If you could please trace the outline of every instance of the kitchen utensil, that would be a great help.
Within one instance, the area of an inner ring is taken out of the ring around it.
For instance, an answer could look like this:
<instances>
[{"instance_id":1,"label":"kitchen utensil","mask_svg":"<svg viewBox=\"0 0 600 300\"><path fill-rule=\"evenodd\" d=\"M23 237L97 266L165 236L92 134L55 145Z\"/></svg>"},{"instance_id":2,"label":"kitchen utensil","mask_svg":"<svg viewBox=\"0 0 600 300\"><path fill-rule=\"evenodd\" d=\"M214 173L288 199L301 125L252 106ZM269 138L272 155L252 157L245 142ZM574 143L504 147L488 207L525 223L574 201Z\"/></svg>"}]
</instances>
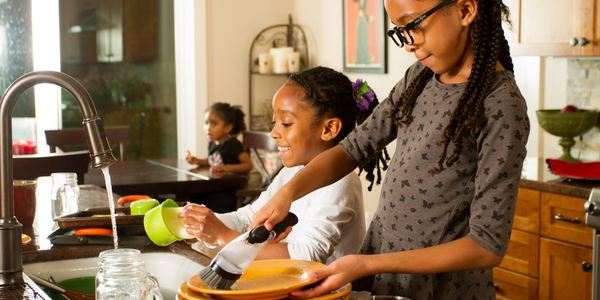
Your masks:
<instances>
[{"instance_id":1,"label":"kitchen utensil","mask_svg":"<svg viewBox=\"0 0 600 300\"><path fill-rule=\"evenodd\" d=\"M123 205L127 202L131 202L144 199L151 199L149 196L145 195L127 195L129 196L124 196L119 198L117 202L118 205Z\"/></svg>"},{"instance_id":2,"label":"kitchen utensil","mask_svg":"<svg viewBox=\"0 0 600 300\"><path fill-rule=\"evenodd\" d=\"M112 230L105 228L83 228L79 229L58 229L49 235L48 238L53 245L114 245ZM126 245L150 245L151 243L150 239L146 236L142 226L138 225L131 225L117 227L117 232L119 239L119 244Z\"/></svg>"},{"instance_id":3,"label":"kitchen utensil","mask_svg":"<svg viewBox=\"0 0 600 300\"><path fill-rule=\"evenodd\" d=\"M130 207L131 215L144 215L149 211L155 207L159 205L159 204L158 200L154 199L141 199L133 202Z\"/></svg>"},{"instance_id":4,"label":"kitchen utensil","mask_svg":"<svg viewBox=\"0 0 600 300\"><path fill-rule=\"evenodd\" d=\"M215 298L232 300L241 299L278 299L283 298L290 293L318 281L318 280L309 280L308 275L316 270L326 267L322 264L317 262L300 260L284 259L277 259L273 260L260 260L252 262L238 280L232 285L230 290L217 289L213 289L207 286L197 274L188 280L187 285L189 288L196 292L214 296Z\"/></svg>"},{"instance_id":5,"label":"kitchen utensil","mask_svg":"<svg viewBox=\"0 0 600 300\"><path fill-rule=\"evenodd\" d=\"M400 296L382 295L377 295L375 296L370 296L361 298L358 300L411 300L408 298Z\"/></svg>"},{"instance_id":6,"label":"kitchen utensil","mask_svg":"<svg viewBox=\"0 0 600 300\"><path fill-rule=\"evenodd\" d=\"M179 207L177 203L171 199L167 199L162 203L145 214L144 219L144 228L149 238L157 245L162 246L166 246L176 241L187 239L195 238L195 236L189 234L184 230L187 226L183 221L183 219L178 217L178 213L182 207Z\"/></svg>"},{"instance_id":7,"label":"kitchen utensil","mask_svg":"<svg viewBox=\"0 0 600 300\"><path fill-rule=\"evenodd\" d=\"M68 290L56 284L55 284L31 274L25 274L29 277L36 283L45 287L47 287L57 291L63 294L73 300L91 300L95 299L95 294L90 294L77 292L70 290Z\"/></svg>"},{"instance_id":8,"label":"kitchen utensil","mask_svg":"<svg viewBox=\"0 0 600 300\"><path fill-rule=\"evenodd\" d=\"M551 109L549 110L540 110L536 111L538 122L545 131L552 135L560 137L559 143L557 143L563 147L563 154L557 159L569 162L579 162L580 160L573 158L570 153L571 147L575 144L574 137L581 135L585 133L594 127L598 120L599 112L591 110L581 110L578 112L570 112L562 113L557 109Z\"/></svg>"},{"instance_id":9,"label":"kitchen utensil","mask_svg":"<svg viewBox=\"0 0 600 300\"><path fill-rule=\"evenodd\" d=\"M293 213L289 212L282 222L276 225L270 232L262 225L244 233L233 240L220 251L210 264L201 271L199 275L202 281L208 286L213 289L229 289L244 272L256 257L259 252L268 242L279 234L285 231L287 227L297 224L298 220L297 216Z\"/></svg>"},{"instance_id":10,"label":"kitchen utensil","mask_svg":"<svg viewBox=\"0 0 600 300\"><path fill-rule=\"evenodd\" d=\"M80 277L68 279L57 282L53 281L52 275L47 279L51 282L58 285L67 290L70 290L76 292L88 294L95 294L95 276ZM45 292L53 299L63 299L59 297L64 295L55 290L48 288L44 288Z\"/></svg>"}]
</instances>

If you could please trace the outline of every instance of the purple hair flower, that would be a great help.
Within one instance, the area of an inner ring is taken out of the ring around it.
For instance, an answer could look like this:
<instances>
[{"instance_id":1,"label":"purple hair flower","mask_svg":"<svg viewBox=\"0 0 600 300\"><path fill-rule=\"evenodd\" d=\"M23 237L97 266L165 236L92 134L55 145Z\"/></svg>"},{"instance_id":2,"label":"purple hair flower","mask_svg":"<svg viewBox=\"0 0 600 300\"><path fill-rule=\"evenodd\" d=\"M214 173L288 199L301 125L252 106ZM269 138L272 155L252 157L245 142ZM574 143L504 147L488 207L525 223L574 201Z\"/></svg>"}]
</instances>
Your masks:
<instances>
[{"instance_id":1,"label":"purple hair flower","mask_svg":"<svg viewBox=\"0 0 600 300\"><path fill-rule=\"evenodd\" d=\"M370 87L368 86L367 82L361 79L357 79L355 83L352 84L353 88L353 96L357 104L357 106L361 111L368 109L369 105L374 101L374 93Z\"/></svg>"}]
</instances>

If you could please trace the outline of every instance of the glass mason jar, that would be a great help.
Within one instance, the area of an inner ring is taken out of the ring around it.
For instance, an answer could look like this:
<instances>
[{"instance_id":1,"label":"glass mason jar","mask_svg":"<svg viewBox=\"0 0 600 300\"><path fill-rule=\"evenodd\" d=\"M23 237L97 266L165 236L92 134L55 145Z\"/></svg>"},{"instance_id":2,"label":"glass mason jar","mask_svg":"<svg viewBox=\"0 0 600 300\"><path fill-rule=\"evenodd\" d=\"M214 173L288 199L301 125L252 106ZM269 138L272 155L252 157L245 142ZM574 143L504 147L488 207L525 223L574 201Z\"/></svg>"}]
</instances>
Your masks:
<instances>
[{"instance_id":1,"label":"glass mason jar","mask_svg":"<svg viewBox=\"0 0 600 300\"><path fill-rule=\"evenodd\" d=\"M52 183L51 196L53 218L58 218L64 215L75 213L79 211L79 205L80 189L77 183L77 173L60 172L51 174Z\"/></svg>"},{"instance_id":2,"label":"glass mason jar","mask_svg":"<svg viewBox=\"0 0 600 300\"><path fill-rule=\"evenodd\" d=\"M159 289L158 282L154 277L146 272L144 261L142 260L140 251L136 249L114 249L101 252L99 256L100 260L99 263L100 269L96 276L96 300L106 300L110 299L129 300L150 300L154 299L159 300L163 299Z\"/></svg>"}]
</instances>

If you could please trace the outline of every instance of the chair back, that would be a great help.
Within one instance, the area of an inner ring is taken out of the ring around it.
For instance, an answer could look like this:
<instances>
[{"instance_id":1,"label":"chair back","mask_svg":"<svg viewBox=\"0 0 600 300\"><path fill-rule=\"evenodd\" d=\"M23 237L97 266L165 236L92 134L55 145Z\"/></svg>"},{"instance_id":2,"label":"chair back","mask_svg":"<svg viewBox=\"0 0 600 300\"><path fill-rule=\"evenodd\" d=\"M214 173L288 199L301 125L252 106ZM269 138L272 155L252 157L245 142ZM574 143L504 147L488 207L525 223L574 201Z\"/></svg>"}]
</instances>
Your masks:
<instances>
[{"instance_id":1,"label":"chair back","mask_svg":"<svg viewBox=\"0 0 600 300\"><path fill-rule=\"evenodd\" d=\"M84 184L84 175L88 172L90 164L90 153L87 151L77 151L62 153L39 154L23 155L13 155L13 169L14 179L21 180L28 180L35 179L42 176L49 176L53 173L58 172L72 172L77 173L78 180L78 184Z\"/></svg>"},{"instance_id":2,"label":"chair back","mask_svg":"<svg viewBox=\"0 0 600 300\"><path fill-rule=\"evenodd\" d=\"M67 128L56 130L46 130L45 132L47 144L49 145L51 153L55 153L57 148L61 149L64 153L69 150L65 146L87 145L87 139L83 127L77 128ZM111 144L111 148L114 150L117 144L119 145L120 161L126 161L126 143L128 142L130 126L126 125L124 126L109 126L103 127L108 140Z\"/></svg>"},{"instance_id":3,"label":"chair back","mask_svg":"<svg viewBox=\"0 0 600 300\"><path fill-rule=\"evenodd\" d=\"M256 167L263 177L263 180L259 186L259 188L265 188L272 183L272 181L276 175L280 172L283 167L282 163L270 175L266 169L264 161L260 157L258 150L273 151L278 151L275 141L271 136L269 132L255 131L245 131L243 134L243 145L247 150L253 159Z\"/></svg>"}]
</instances>

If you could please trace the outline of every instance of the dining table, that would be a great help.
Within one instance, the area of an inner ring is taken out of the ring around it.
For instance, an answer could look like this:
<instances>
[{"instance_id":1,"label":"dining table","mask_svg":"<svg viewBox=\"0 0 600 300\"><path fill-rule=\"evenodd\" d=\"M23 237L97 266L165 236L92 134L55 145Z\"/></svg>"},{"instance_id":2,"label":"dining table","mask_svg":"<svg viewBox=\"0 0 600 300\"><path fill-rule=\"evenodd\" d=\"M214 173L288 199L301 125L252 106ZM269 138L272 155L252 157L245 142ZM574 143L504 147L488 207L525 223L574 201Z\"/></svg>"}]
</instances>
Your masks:
<instances>
[{"instance_id":1,"label":"dining table","mask_svg":"<svg viewBox=\"0 0 600 300\"><path fill-rule=\"evenodd\" d=\"M208 166L199 167L195 165L190 165L185 159L149 159L136 161L119 161L109 166L108 171L112 192L121 195L163 195L167 194L188 195L192 193L202 193L219 191L225 189L236 189L243 188L248 182L247 176L228 172L211 172ZM85 176L85 183L105 188L107 187L105 174L106 170L96 169L90 169Z\"/></svg>"}]
</instances>

